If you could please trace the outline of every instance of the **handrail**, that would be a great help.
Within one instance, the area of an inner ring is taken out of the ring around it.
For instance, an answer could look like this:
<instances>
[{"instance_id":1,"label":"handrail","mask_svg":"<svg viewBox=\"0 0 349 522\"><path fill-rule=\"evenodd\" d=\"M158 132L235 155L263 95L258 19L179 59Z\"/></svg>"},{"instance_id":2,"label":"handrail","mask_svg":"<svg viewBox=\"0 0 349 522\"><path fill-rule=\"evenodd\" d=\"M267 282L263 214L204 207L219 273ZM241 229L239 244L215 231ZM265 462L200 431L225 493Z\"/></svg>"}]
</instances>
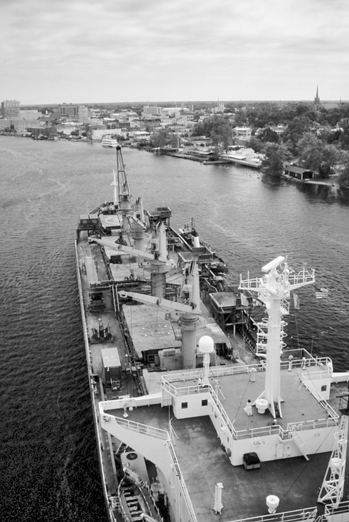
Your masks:
<instances>
[{"instance_id":1,"label":"handrail","mask_svg":"<svg viewBox=\"0 0 349 522\"><path fill-rule=\"evenodd\" d=\"M252 368L256 368L257 364L233 366L211 367L209 370L209 377L221 377L225 376L245 373L249 373ZM168 382L174 382L192 380L196 380L202 377L203 369L196 369L194 370L182 370L174 371L167 375L161 378L164 379ZM306 359L296 359L292 360L292 368L307 368L319 366L323 366L325 372L328 367L327 365L332 360L327 357L318 358L316 359L311 357ZM282 366L285 366L284 370L288 369L289 361L282 361Z\"/></svg>"},{"instance_id":2,"label":"handrail","mask_svg":"<svg viewBox=\"0 0 349 522\"><path fill-rule=\"evenodd\" d=\"M190 496L185 483L173 446L170 438L167 443L171 456L176 474L180 484L185 502L187 506L189 517L190 515L191 522L197 522L197 518L191 501Z\"/></svg>"},{"instance_id":3,"label":"handrail","mask_svg":"<svg viewBox=\"0 0 349 522\"><path fill-rule=\"evenodd\" d=\"M209 390L212 398L221 416L230 432L231 436L235 439L237 438L237 433L225 410L217 395L213 389L212 388Z\"/></svg>"},{"instance_id":4,"label":"handrail","mask_svg":"<svg viewBox=\"0 0 349 522\"><path fill-rule=\"evenodd\" d=\"M139 423L113 415L105 413L103 413L103 418L104 422L109 422L110 420L115 423L120 425L126 429L137 432L142 434L147 435L164 440L168 440L168 431L164 430L140 423Z\"/></svg>"},{"instance_id":5,"label":"handrail","mask_svg":"<svg viewBox=\"0 0 349 522\"><path fill-rule=\"evenodd\" d=\"M300 522L302 521L315 522L317 515L317 507L310 507L308 508L300 509L292 511L276 513L272 514L268 514L255 517L234 520L234 522Z\"/></svg>"},{"instance_id":6,"label":"handrail","mask_svg":"<svg viewBox=\"0 0 349 522\"><path fill-rule=\"evenodd\" d=\"M348 513L349 515L349 501L343 501L345 502L340 502L337 508L332 505L326 505L325 508L325 516L329 516L330 515Z\"/></svg>"},{"instance_id":7,"label":"handrail","mask_svg":"<svg viewBox=\"0 0 349 522\"><path fill-rule=\"evenodd\" d=\"M305 374L302 374L302 381L303 383L306 387L312 394L321 404L333 420L338 421L339 417L339 416L336 412L325 399L322 398L315 388L312 383L309 379Z\"/></svg>"}]
</instances>

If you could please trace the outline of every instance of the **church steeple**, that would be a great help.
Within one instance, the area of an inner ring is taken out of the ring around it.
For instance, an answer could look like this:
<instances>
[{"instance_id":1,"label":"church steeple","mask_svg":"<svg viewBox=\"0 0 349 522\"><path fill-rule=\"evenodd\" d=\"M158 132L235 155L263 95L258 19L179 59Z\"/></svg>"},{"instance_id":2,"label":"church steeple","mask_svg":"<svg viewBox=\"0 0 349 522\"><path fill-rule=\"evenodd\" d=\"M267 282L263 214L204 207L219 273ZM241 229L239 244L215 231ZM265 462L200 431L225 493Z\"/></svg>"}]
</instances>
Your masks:
<instances>
[{"instance_id":1,"label":"church steeple","mask_svg":"<svg viewBox=\"0 0 349 522\"><path fill-rule=\"evenodd\" d=\"M319 108L320 106L320 100L318 92L318 87L317 85L316 95L314 99L314 102L315 108Z\"/></svg>"}]
</instances>

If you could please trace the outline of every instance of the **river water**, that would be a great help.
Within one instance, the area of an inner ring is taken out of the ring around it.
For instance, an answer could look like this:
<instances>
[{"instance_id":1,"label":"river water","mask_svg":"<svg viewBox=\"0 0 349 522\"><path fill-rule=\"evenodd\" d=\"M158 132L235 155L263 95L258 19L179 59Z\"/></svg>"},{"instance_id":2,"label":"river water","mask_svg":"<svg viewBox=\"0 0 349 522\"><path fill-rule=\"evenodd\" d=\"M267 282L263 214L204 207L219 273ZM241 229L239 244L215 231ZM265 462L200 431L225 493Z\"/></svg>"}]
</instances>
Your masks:
<instances>
[{"instance_id":1,"label":"river water","mask_svg":"<svg viewBox=\"0 0 349 522\"><path fill-rule=\"evenodd\" d=\"M0 440L0 518L6 521L105 521L106 517L100 481L89 395L74 258L75 230L79 214L85 214L103 201L112 199L112 172L115 167L115 150L102 148L100 144L37 141L0 136L0 210L1 228L0 285L1 335L0 352L2 376L0 382L2 405ZM332 187L304 186L282 182L274 185L254 170L231 166L206 166L194 162L124 148L123 155L134 198L141 196L145 207L151 210L158 206L169 206L173 212L172 224L176 229L193 218L200 234L228 263L231 279L237 283L240 275L260 276L262 266L279 255L287 255L290 267L297 269L305 263L316 270L316 285L298 291L302 308L287 317L289 342L307 348L315 354L332 356L337 371L349 369L349 290L348 269L349 247L349 197ZM316 299L314 291L326 287L329 291L327 299Z\"/></svg>"}]
</instances>

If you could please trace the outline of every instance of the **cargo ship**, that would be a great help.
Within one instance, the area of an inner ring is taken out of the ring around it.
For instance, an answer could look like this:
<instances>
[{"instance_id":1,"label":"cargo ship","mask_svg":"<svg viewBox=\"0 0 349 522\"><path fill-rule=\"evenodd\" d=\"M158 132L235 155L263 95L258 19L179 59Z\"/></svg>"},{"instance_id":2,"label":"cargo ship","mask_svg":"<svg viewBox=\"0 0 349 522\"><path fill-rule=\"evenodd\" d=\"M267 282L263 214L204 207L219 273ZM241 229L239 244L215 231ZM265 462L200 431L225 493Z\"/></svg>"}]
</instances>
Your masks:
<instances>
[{"instance_id":1,"label":"cargo ship","mask_svg":"<svg viewBox=\"0 0 349 522\"><path fill-rule=\"evenodd\" d=\"M286 348L284 329L293 291L315 283L315 273L304 266L298 271L289 267L285 257L280 256L262 266L259 277L242 276L237 289L228 283L225 263L212 248L201 240L193 221L176 232L171 225L171 209L167 207L145 210L140 196L133 201L121 149L117 146L112 199L79 218L75 248L84 341L102 484L110 521L151 522L164 520L173 522L292 521L336 522L349 520L348 486L345 480L348 421L348 372L335 372L330 357L315 357L303 349ZM238 328L248 328L246 319L255 302L262 303L266 315L258 324L257 349L247 364L235 349Z\"/></svg>"}]
</instances>

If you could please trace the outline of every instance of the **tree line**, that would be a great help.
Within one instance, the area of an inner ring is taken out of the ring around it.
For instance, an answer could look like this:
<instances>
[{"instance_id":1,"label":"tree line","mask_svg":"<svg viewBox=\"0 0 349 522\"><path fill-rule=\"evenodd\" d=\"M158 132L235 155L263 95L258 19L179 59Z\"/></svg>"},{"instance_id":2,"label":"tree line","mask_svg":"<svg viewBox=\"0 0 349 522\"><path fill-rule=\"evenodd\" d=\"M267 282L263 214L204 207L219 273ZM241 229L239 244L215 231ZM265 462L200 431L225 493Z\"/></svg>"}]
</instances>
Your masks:
<instances>
[{"instance_id":1,"label":"tree line","mask_svg":"<svg viewBox=\"0 0 349 522\"><path fill-rule=\"evenodd\" d=\"M283 109L272 103L260 103L250 107L243 108L236 104L227 105L226 110L231 113L209 116L194 125L192 135L210 137L212 146L217 151L227 150L228 146L234 143L234 127L247 126L252 127L252 137L247 146L251 147L254 151L264 153L265 157L262 166L262 170L271 176L280 177L283 171L284 162L291 161L305 168L312 170L321 178L327 178L340 169L339 185L349 187L349 104L342 104L330 110L322 109L316 110L311 106L301 104L286 105ZM157 143L174 145L177 138L173 139L173 133L166 129L154 134L153 141ZM271 128L283 124L286 128L282 134L276 132ZM233 118L230 114L234 111Z\"/></svg>"}]
</instances>

